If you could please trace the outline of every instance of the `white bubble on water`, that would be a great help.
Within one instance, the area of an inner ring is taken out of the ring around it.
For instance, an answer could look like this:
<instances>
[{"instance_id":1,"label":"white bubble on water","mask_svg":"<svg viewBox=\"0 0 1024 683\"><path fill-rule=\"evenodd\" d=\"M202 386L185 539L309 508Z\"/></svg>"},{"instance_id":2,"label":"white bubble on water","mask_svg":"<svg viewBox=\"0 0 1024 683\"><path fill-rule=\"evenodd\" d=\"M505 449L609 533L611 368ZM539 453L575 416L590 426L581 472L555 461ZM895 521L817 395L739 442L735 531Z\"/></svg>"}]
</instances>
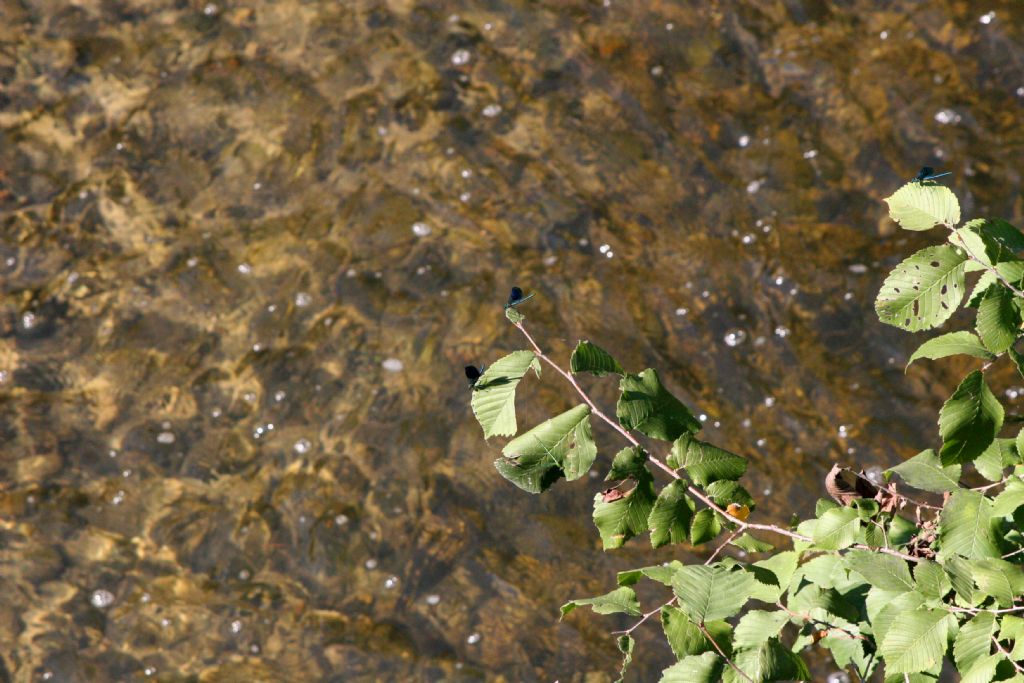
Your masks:
<instances>
[{"instance_id":1,"label":"white bubble on water","mask_svg":"<svg viewBox=\"0 0 1024 683\"><path fill-rule=\"evenodd\" d=\"M934 116L934 120L939 123L945 125L959 123L962 118L955 110L948 108L938 111Z\"/></svg>"},{"instance_id":2,"label":"white bubble on water","mask_svg":"<svg viewBox=\"0 0 1024 683\"><path fill-rule=\"evenodd\" d=\"M466 642L471 645L477 644L481 641L482 637L478 632L473 632L467 637Z\"/></svg>"},{"instance_id":3,"label":"white bubble on water","mask_svg":"<svg viewBox=\"0 0 1024 683\"><path fill-rule=\"evenodd\" d=\"M429 606L435 606L439 604L441 600L441 596L437 594L431 594L426 596L425 601Z\"/></svg>"},{"instance_id":4,"label":"white bubble on water","mask_svg":"<svg viewBox=\"0 0 1024 683\"><path fill-rule=\"evenodd\" d=\"M308 293L303 291L295 294L294 301L295 305L299 307L304 307L309 306L312 302L312 296Z\"/></svg>"},{"instance_id":5,"label":"white bubble on water","mask_svg":"<svg viewBox=\"0 0 1024 683\"><path fill-rule=\"evenodd\" d=\"M99 609L105 609L114 604L115 596L110 591L103 589L98 589L93 591L90 597L90 603L95 607Z\"/></svg>"},{"instance_id":6,"label":"white bubble on water","mask_svg":"<svg viewBox=\"0 0 1024 683\"><path fill-rule=\"evenodd\" d=\"M496 103L492 103L484 107L482 111L483 116L489 118L493 118L499 115L502 111L502 107Z\"/></svg>"},{"instance_id":7,"label":"white bubble on water","mask_svg":"<svg viewBox=\"0 0 1024 683\"><path fill-rule=\"evenodd\" d=\"M176 441L176 437L174 433L169 431L163 431L158 434L156 438L157 442L163 444L168 445L173 443Z\"/></svg>"},{"instance_id":8,"label":"white bubble on water","mask_svg":"<svg viewBox=\"0 0 1024 683\"><path fill-rule=\"evenodd\" d=\"M454 52L453 52L450 58L451 63L456 66L463 66L469 63L472 57L470 51L466 49L458 49Z\"/></svg>"},{"instance_id":9,"label":"white bubble on water","mask_svg":"<svg viewBox=\"0 0 1024 683\"><path fill-rule=\"evenodd\" d=\"M401 372L404 368L404 364L399 358L388 358L383 361L382 364L383 369L390 372Z\"/></svg>"},{"instance_id":10,"label":"white bubble on water","mask_svg":"<svg viewBox=\"0 0 1024 683\"><path fill-rule=\"evenodd\" d=\"M303 438L296 441L293 446L294 451L299 454L304 454L310 451L311 446L311 442L307 439Z\"/></svg>"},{"instance_id":11,"label":"white bubble on water","mask_svg":"<svg viewBox=\"0 0 1024 683\"><path fill-rule=\"evenodd\" d=\"M424 222L418 221L413 223L411 227L412 231L416 236L421 237L425 237L431 234L432 230L431 227Z\"/></svg>"},{"instance_id":12,"label":"white bubble on water","mask_svg":"<svg viewBox=\"0 0 1024 683\"><path fill-rule=\"evenodd\" d=\"M741 329L737 328L727 332L724 337L723 340L727 346L734 347L738 346L747 340L747 333Z\"/></svg>"},{"instance_id":13,"label":"white bubble on water","mask_svg":"<svg viewBox=\"0 0 1024 683\"><path fill-rule=\"evenodd\" d=\"M252 272L252 265L243 262L237 266L237 269L240 274L247 275Z\"/></svg>"},{"instance_id":14,"label":"white bubble on water","mask_svg":"<svg viewBox=\"0 0 1024 683\"><path fill-rule=\"evenodd\" d=\"M995 20L996 16L996 11L990 11L979 18L979 23L986 25L991 24Z\"/></svg>"},{"instance_id":15,"label":"white bubble on water","mask_svg":"<svg viewBox=\"0 0 1024 683\"><path fill-rule=\"evenodd\" d=\"M743 148L748 146L750 142L750 136L745 134L739 137L737 142L740 147Z\"/></svg>"}]
</instances>

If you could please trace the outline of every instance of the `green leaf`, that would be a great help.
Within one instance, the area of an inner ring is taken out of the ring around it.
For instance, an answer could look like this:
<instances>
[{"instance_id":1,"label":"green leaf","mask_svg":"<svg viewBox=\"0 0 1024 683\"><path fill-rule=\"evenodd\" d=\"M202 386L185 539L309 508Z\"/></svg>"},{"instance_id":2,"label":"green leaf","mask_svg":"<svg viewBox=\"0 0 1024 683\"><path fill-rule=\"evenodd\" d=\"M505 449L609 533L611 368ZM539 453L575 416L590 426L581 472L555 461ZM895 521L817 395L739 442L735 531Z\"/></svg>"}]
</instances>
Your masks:
<instances>
[{"instance_id":1,"label":"green leaf","mask_svg":"<svg viewBox=\"0 0 1024 683\"><path fill-rule=\"evenodd\" d=\"M960 627L953 646L953 654L957 667L961 671L966 671L977 661L989 655L992 645L992 636L995 631L995 616L987 611L976 615Z\"/></svg>"},{"instance_id":2,"label":"green leaf","mask_svg":"<svg viewBox=\"0 0 1024 683\"><path fill-rule=\"evenodd\" d=\"M895 594L872 587L869 592L866 604L876 643L881 643L898 616L905 613L914 611L924 604L925 598L920 592L913 591ZM881 608L877 605L879 597L883 598Z\"/></svg>"},{"instance_id":3,"label":"green leaf","mask_svg":"<svg viewBox=\"0 0 1024 683\"><path fill-rule=\"evenodd\" d=\"M515 411L515 389L527 370L532 366L539 375L540 367L536 356L532 351L514 351L489 366L475 384L471 399L472 410L483 430L485 439L495 436L513 436L517 430Z\"/></svg>"},{"instance_id":4,"label":"green leaf","mask_svg":"<svg viewBox=\"0 0 1024 683\"><path fill-rule=\"evenodd\" d=\"M640 578L645 577L657 582L661 583L666 586L671 586L671 580L676 570L684 565L677 560L670 561L672 562L635 569L618 572L617 577L617 584L621 586L634 585L639 582Z\"/></svg>"},{"instance_id":5,"label":"green leaf","mask_svg":"<svg viewBox=\"0 0 1024 683\"><path fill-rule=\"evenodd\" d=\"M949 555L943 560L942 565L949 578L954 589L961 600L967 604L974 604L976 593L974 581L972 575L972 568L966 559L957 555Z\"/></svg>"},{"instance_id":6,"label":"green leaf","mask_svg":"<svg viewBox=\"0 0 1024 683\"><path fill-rule=\"evenodd\" d=\"M578 607L590 606L595 613L605 615L609 614L622 613L632 616L640 616L642 612L634 590L630 587L620 587L610 592L597 597L571 600L561 607L561 614L562 618Z\"/></svg>"},{"instance_id":7,"label":"green leaf","mask_svg":"<svg viewBox=\"0 0 1024 683\"><path fill-rule=\"evenodd\" d=\"M747 569L755 579L752 597L767 603L775 603L790 584L791 579L797 568L799 557L795 551L783 551L769 558L748 565Z\"/></svg>"},{"instance_id":8,"label":"green leaf","mask_svg":"<svg viewBox=\"0 0 1024 683\"><path fill-rule=\"evenodd\" d=\"M740 619L735 628L733 642L733 647L738 650L745 648L757 648L769 638L778 636L782 628L789 620L789 615L783 611L750 610Z\"/></svg>"},{"instance_id":9,"label":"green leaf","mask_svg":"<svg viewBox=\"0 0 1024 683\"><path fill-rule=\"evenodd\" d=\"M906 561L892 555L860 550L852 550L845 554L844 558L848 567L862 576L868 583L882 590L893 592L907 592L915 589L915 583L912 578Z\"/></svg>"},{"instance_id":10,"label":"green leaf","mask_svg":"<svg viewBox=\"0 0 1024 683\"><path fill-rule=\"evenodd\" d=\"M722 680L724 662L714 652L707 652L703 654L685 657L663 671L659 683L716 683Z\"/></svg>"},{"instance_id":11,"label":"green leaf","mask_svg":"<svg viewBox=\"0 0 1024 683\"><path fill-rule=\"evenodd\" d=\"M591 342L585 340L579 342L570 359L570 368L573 374L577 374L581 372L589 372L597 376L603 376L609 374L625 375L625 371L619 363L607 352Z\"/></svg>"},{"instance_id":12,"label":"green leaf","mask_svg":"<svg viewBox=\"0 0 1024 683\"><path fill-rule=\"evenodd\" d=\"M664 487L658 495L648 519L648 526L651 532L651 542L653 547L657 548L669 543L680 543L688 541L695 508L695 502L686 495L687 488L685 483L679 480L675 480Z\"/></svg>"},{"instance_id":13,"label":"green leaf","mask_svg":"<svg viewBox=\"0 0 1024 683\"><path fill-rule=\"evenodd\" d=\"M924 249L909 257L894 268L884 282L875 302L876 313L882 322L911 331L917 331L934 328L948 319L960 304L964 293L964 264L967 257L950 246L943 245Z\"/></svg>"},{"instance_id":14,"label":"green leaf","mask_svg":"<svg viewBox=\"0 0 1024 683\"><path fill-rule=\"evenodd\" d=\"M810 675L806 665L800 657L782 645L777 638L771 638L755 649L738 650L734 656L734 664L748 676L756 681L799 681L810 680ZM727 681L745 681L729 668L725 672Z\"/></svg>"},{"instance_id":15,"label":"green leaf","mask_svg":"<svg viewBox=\"0 0 1024 683\"><path fill-rule=\"evenodd\" d=\"M1011 359L1017 369L1019 374L1024 378L1024 357L1011 346L1008 350L1008 355Z\"/></svg>"},{"instance_id":16,"label":"green leaf","mask_svg":"<svg viewBox=\"0 0 1024 683\"><path fill-rule=\"evenodd\" d=\"M740 570L731 570L721 566L694 565L681 568L676 573L673 579L673 590L679 600L680 607L692 622L699 623L731 617L739 611L749 598L754 587L754 577L747 572Z\"/></svg>"},{"instance_id":17,"label":"green leaf","mask_svg":"<svg viewBox=\"0 0 1024 683\"><path fill-rule=\"evenodd\" d=\"M635 487L620 497L617 489L595 494L593 520L599 531L605 550L621 547L625 541L648 530L647 521L653 508L656 497L650 473L644 469L638 476Z\"/></svg>"},{"instance_id":18,"label":"green leaf","mask_svg":"<svg viewBox=\"0 0 1024 683\"><path fill-rule=\"evenodd\" d=\"M977 308L989 289L996 285L999 281L997 273L990 270L985 270L981 275L975 284L968 298L967 306L973 308Z\"/></svg>"},{"instance_id":19,"label":"green leaf","mask_svg":"<svg viewBox=\"0 0 1024 683\"><path fill-rule=\"evenodd\" d=\"M697 625L690 621L682 610L670 606L662 607L660 615L665 636L675 656L679 659L689 655L695 655L714 650L714 648ZM723 647L728 653L732 639L732 626L723 620L707 622L704 626L719 645Z\"/></svg>"},{"instance_id":20,"label":"green leaf","mask_svg":"<svg viewBox=\"0 0 1024 683\"><path fill-rule=\"evenodd\" d=\"M860 520L856 510L846 507L829 510L819 519L814 532L814 543L817 548L829 550L837 550L845 548L856 542L857 535L860 529Z\"/></svg>"},{"instance_id":21,"label":"green leaf","mask_svg":"<svg viewBox=\"0 0 1024 683\"><path fill-rule=\"evenodd\" d=\"M746 506L752 511L756 506L756 502L746 489L736 481L720 480L712 483L706 486L705 492L715 503L724 508L733 503Z\"/></svg>"},{"instance_id":22,"label":"green leaf","mask_svg":"<svg viewBox=\"0 0 1024 683\"><path fill-rule=\"evenodd\" d=\"M1017 478L1010 478L1003 491L995 498L992 511L993 516L998 517L1004 517L1011 514L1024 504L1024 482Z\"/></svg>"},{"instance_id":23,"label":"green leaf","mask_svg":"<svg viewBox=\"0 0 1024 683\"><path fill-rule=\"evenodd\" d=\"M585 404L581 404L544 422L509 442L503 449L503 457L494 464L500 473L514 484L531 493L541 493L562 475L571 480L578 479L588 471L596 456L597 449L592 436L589 418L591 409Z\"/></svg>"},{"instance_id":24,"label":"green leaf","mask_svg":"<svg viewBox=\"0 0 1024 683\"><path fill-rule=\"evenodd\" d=\"M717 515L710 509L705 508L697 512L694 516L691 526L690 534L691 538L691 544L695 546L702 544L717 537L721 530L721 522Z\"/></svg>"},{"instance_id":25,"label":"green leaf","mask_svg":"<svg viewBox=\"0 0 1024 683\"><path fill-rule=\"evenodd\" d=\"M956 490L959 486L959 481L961 474L961 466L957 464L944 466L932 450L928 449L901 464L889 469L887 473L897 473L910 486L926 491L939 493Z\"/></svg>"},{"instance_id":26,"label":"green leaf","mask_svg":"<svg viewBox=\"0 0 1024 683\"><path fill-rule=\"evenodd\" d=\"M964 354L990 361L995 357L983 344L975 333L967 331L958 331L944 334L924 342L912 355L906 364L908 368L916 360L921 358L938 359L958 354Z\"/></svg>"},{"instance_id":27,"label":"green leaf","mask_svg":"<svg viewBox=\"0 0 1024 683\"><path fill-rule=\"evenodd\" d=\"M623 635L617 639L617 646L623 655L623 658L617 683L624 683L626 673L628 668L632 661L633 653L635 642L631 636Z\"/></svg>"},{"instance_id":28,"label":"green leaf","mask_svg":"<svg viewBox=\"0 0 1024 683\"><path fill-rule=\"evenodd\" d=\"M985 382L983 374L979 371L973 371L961 383L951 397L941 408L939 420L940 433L944 443L939 455L943 465L972 461L992 443L1003 423L1004 410Z\"/></svg>"},{"instance_id":29,"label":"green leaf","mask_svg":"<svg viewBox=\"0 0 1024 683\"><path fill-rule=\"evenodd\" d=\"M919 609L901 614L887 631L880 648L881 654L885 660L887 673L913 673L927 670L940 660L945 649L950 616L946 610Z\"/></svg>"},{"instance_id":30,"label":"green leaf","mask_svg":"<svg viewBox=\"0 0 1024 683\"><path fill-rule=\"evenodd\" d=\"M943 569L942 566L930 560L923 559L914 565L914 576L918 591L922 593L926 598L938 600L943 598L952 588L950 581Z\"/></svg>"},{"instance_id":31,"label":"green leaf","mask_svg":"<svg viewBox=\"0 0 1024 683\"><path fill-rule=\"evenodd\" d=\"M1007 350L1016 340L1020 326L1020 314L1014 303L1014 294L1004 287L991 287L980 300L977 318L977 330L986 348L993 353L998 354Z\"/></svg>"},{"instance_id":32,"label":"green leaf","mask_svg":"<svg viewBox=\"0 0 1024 683\"><path fill-rule=\"evenodd\" d=\"M965 489L961 489L953 493L940 515L939 537L944 554L955 553L968 558L999 557L993 525L992 501L980 493Z\"/></svg>"},{"instance_id":33,"label":"green leaf","mask_svg":"<svg viewBox=\"0 0 1024 683\"><path fill-rule=\"evenodd\" d=\"M745 533L731 541L731 544L740 548L749 553L759 553L768 552L774 549L773 545L755 538L749 534Z\"/></svg>"},{"instance_id":34,"label":"green leaf","mask_svg":"<svg viewBox=\"0 0 1024 683\"><path fill-rule=\"evenodd\" d=\"M967 669L960 680L960 683L989 683L993 680L1000 662L1006 661L1001 654L993 654L975 661L971 667Z\"/></svg>"},{"instance_id":35,"label":"green leaf","mask_svg":"<svg viewBox=\"0 0 1024 683\"><path fill-rule=\"evenodd\" d=\"M504 311L506 317L510 322L514 324L518 324L524 320L525 320L525 316L517 309L514 307L506 307Z\"/></svg>"},{"instance_id":36,"label":"green leaf","mask_svg":"<svg viewBox=\"0 0 1024 683\"><path fill-rule=\"evenodd\" d=\"M927 230L937 225L944 225L951 228L960 222L960 208L956 197L949 188L942 185L917 182L912 182L905 185L885 200L889 207L890 217L904 229L915 231Z\"/></svg>"},{"instance_id":37,"label":"green leaf","mask_svg":"<svg viewBox=\"0 0 1024 683\"><path fill-rule=\"evenodd\" d=\"M629 430L635 430L650 437L673 442L683 434L696 432L701 428L701 424L691 413L687 407L664 388L655 370L647 369L637 375L627 374L620 381L621 395L617 404L617 416L621 425Z\"/></svg>"},{"instance_id":38,"label":"green leaf","mask_svg":"<svg viewBox=\"0 0 1024 683\"><path fill-rule=\"evenodd\" d=\"M810 560L802 565L799 570L805 579L823 588L834 588L847 582L847 569L842 557L837 554L824 554Z\"/></svg>"},{"instance_id":39,"label":"green leaf","mask_svg":"<svg viewBox=\"0 0 1024 683\"><path fill-rule=\"evenodd\" d=\"M647 471L645 463L648 459L648 454L641 447L626 447L619 451L614 458L609 472L605 479L607 481L613 481L631 478L642 478Z\"/></svg>"},{"instance_id":40,"label":"green leaf","mask_svg":"<svg viewBox=\"0 0 1024 683\"><path fill-rule=\"evenodd\" d=\"M1024 235L1013 225L1002 219L974 219L964 225L975 229L988 240L997 243L1000 248L1000 252L988 254L992 263L1014 259L1016 252L1024 251Z\"/></svg>"},{"instance_id":41,"label":"green leaf","mask_svg":"<svg viewBox=\"0 0 1024 683\"><path fill-rule=\"evenodd\" d=\"M1004 608L1011 607L1015 598L1024 592L1024 571L1018 566L999 558L987 558L971 561L974 579L980 591L994 598L1000 607Z\"/></svg>"},{"instance_id":42,"label":"green leaf","mask_svg":"<svg viewBox=\"0 0 1024 683\"><path fill-rule=\"evenodd\" d=\"M1013 440L997 438L974 461L975 469L988 480L993 482L1001 480L1003 474L1005 455L1009 449L1014 449Z\"/></svg>"},{"instance_id":43,"label":"green leaf","mask_svg":"<svg viewBox=\"0 0 1024 683\"><path fill-rule=\"evenodd\" d=\"M674 467L683 467L694 482L703 487L720 480L734 481L742 476L747 466L746 460L740 456L698 440L687 433L677 439L673 445L669 458L669 464Z\"/></svg>"}]
</instances>

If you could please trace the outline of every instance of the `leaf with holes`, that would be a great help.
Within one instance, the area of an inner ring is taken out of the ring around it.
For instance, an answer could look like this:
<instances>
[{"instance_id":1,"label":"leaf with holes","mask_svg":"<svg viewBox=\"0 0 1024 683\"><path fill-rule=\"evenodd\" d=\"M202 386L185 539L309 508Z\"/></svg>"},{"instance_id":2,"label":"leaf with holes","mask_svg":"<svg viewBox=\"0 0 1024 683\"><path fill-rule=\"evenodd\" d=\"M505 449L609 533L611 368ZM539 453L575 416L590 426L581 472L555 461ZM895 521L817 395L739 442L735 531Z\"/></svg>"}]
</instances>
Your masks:
<instances>
[{"instance_id":1,"label":"leaf with holes","mask_svg":"<svg viewBox=\"0 0 1024 683\"><path fill-rule=\"evenodd\" d=\"M1004 409L988 387L981 371L974 371L967 376L941 408L939 420L940 434L943 440L940 458L943 465L970 462L983 453L994 440L1004 422Z\"/></svg>"},{"instance_id":2,"label":"leaf with holes","mask_svg":"<svg viewBox=\"0 0 1024 683\"><path fill-rule=\"evenodd\" d=\"M923 249L908 258L894 268L884 282L875 302L876 313L882 322L911 331L916 331L934 328L949 318L959 305L963 297L965 285L964 280L966 255L948 244Z\"/></svg>"}]
</instances>

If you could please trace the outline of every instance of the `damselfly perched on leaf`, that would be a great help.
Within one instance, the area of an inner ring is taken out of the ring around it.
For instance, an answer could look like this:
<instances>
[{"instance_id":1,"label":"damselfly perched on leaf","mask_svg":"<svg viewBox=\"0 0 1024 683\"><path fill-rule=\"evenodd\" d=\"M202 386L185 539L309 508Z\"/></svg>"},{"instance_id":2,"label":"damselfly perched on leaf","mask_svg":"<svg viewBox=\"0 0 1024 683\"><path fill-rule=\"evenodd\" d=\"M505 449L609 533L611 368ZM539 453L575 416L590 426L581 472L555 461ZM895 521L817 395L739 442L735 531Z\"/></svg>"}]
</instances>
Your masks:
<instances>
[{"instance_id":1,"label":"damselfly perched on leaf","mask_svg":"<svg viewBox=\"0 0 1024 683\"><path fill-rule=\"evenodd\" d=\"M524 297L521 287L513 286L508 301L504 307L507 309L511 307L514 307L526 301L535 296L535 292Z\"/></svg>"},{"instance_id":2,"label":"damselfly perched on leaf","mask_svg":"<svg viewBox=\"0 0 1024 683\"><path fill-rule=\"evenodd\" d=\"M465 366L465 374L470 388L474 387L477 381L482 375L486 367L486 366L477 367L472 365Z\"/></svg>"},{"instance_id":3,"label":"damselfly perched on leaf","mask_svg":"<svg viewBox=\"0 0 1024 683\"><path fill-rule=\"evenodd\" d=\"M912 182L921 182L933 180L951 174L951 172L944 172L936 174L932 167L924 166L912 180Z\"/></svg>"}]
</instances>

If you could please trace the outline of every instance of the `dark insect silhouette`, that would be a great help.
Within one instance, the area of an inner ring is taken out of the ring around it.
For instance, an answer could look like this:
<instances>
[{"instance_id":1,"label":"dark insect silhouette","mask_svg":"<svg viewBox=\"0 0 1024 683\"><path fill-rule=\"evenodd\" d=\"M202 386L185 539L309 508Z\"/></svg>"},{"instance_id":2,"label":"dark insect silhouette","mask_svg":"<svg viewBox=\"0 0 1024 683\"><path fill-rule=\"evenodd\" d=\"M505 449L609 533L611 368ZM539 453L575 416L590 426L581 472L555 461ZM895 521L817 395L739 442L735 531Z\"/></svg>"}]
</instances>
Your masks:
<instances>
[{"instance_id":1,"label":"dark insect silhouette","mask_svg":"<svg viewBox=\"0 0 1024 683\"><path fill-rule=\"evenodd\" d=\"M933 168L925 165L912 180L914 182L922 182L936 179L951 174L951 172L935 173Z\"/></svg>"},{"instance_id":2,"label":"dark insect silhouette","mask_svg":"<svg viewBox=\"0 0 1024 683\"><path fill-rule=\"evenodd\" d=\"M516 286L513 286L508 301L505 305L506 309L516 306L532 298L536 294L532 293L524 297L522 289Z\"/></svg>"},{"instance_id":3,"label":"dark insect silhouette","mask_svg":"<svg viewBox=\"0 0 1024 683\"><path fill-rule=\"evenodd\" d=\"M465 374L470 388L474 387L478 379L482 376L485 366L478 367L471 365L467 365L465 368Z\"/></svg>"}]
</instances>

